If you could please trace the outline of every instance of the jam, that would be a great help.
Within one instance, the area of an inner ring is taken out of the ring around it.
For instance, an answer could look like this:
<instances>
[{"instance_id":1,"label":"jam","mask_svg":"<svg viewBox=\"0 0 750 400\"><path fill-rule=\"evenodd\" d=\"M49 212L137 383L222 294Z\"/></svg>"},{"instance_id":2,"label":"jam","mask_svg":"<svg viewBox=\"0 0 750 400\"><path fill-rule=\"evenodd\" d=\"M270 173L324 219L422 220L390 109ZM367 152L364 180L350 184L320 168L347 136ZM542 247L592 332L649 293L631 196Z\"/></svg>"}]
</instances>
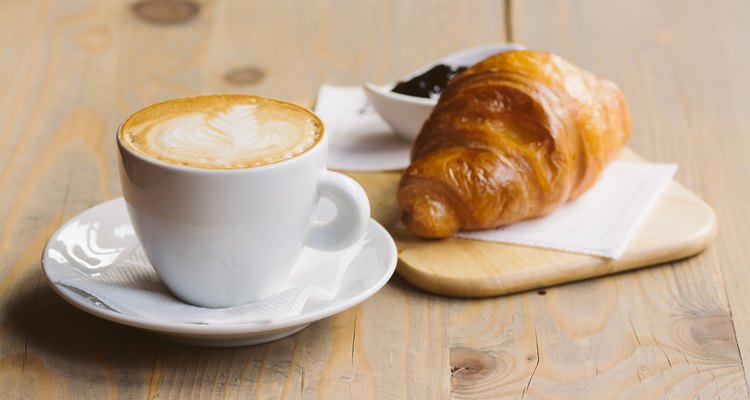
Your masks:
<instances>
[{"instance_id":1,"label":"jam","mask_svg":"<svg viewBox=\"0 0 750 400\"><path fill-rule=\"evenodd\" d=\"M422 74L414 77L407 81L398 82L392 90L392 92L418 97L429 98L438 98L446 86L448 81L455 75L467 69L467 67L451 66L439 64Z\"/></svg>"}]
</instances>

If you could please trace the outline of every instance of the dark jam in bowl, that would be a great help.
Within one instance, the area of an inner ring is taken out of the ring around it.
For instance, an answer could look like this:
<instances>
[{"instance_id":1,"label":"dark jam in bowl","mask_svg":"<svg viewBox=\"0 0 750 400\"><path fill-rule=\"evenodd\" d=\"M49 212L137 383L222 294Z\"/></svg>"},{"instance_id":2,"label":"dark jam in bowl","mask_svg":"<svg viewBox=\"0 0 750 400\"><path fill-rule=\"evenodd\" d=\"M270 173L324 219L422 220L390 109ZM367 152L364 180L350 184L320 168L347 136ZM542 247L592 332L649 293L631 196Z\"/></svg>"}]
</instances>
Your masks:
<instances>
[{"instance_id":1,"label":"dark jam in bowl","mask_svg":"<svg viewBox=\"0 0 750 400\"><path fill-rule=\"evenodd\" d=\"M429 98L438 98L446 86L448 81L455 75L467 69L467 67L447 66L449 65L439 64L422 74L414 77L407 81L398 82L392 90L392 92L418 97Z\"/></svg>"}]
</instances>

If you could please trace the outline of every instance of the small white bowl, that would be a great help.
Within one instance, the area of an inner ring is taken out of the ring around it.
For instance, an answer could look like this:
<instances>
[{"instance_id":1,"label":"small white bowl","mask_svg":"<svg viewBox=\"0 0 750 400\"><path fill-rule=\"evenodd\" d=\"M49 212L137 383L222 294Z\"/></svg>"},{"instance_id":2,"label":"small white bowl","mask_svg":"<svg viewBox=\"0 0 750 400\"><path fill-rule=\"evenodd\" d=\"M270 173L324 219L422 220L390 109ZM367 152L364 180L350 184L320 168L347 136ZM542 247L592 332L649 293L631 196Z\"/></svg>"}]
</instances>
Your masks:
<instances>
[{"instance_id":1,"label":"small white bowl","mask_svg":"<svg viewBox=\"0 0 750 400\"><path fill-rule=\"evenodd\" d=\"M398 135L410 142L414 141L419 133L423 124L428 117L437 102L437 98L424 98L391 92L396 82L380 86L366 82L364 89L367 96L374 108ZM479 46L451 54L434 61L418 69L403 77L400 81L406 81L429 70L436 65L443 64L454 66L470 66L494 54L512 50L522 50L526 48L522 45L510 43L502 43Z\"/></svg>"}]
</instances>

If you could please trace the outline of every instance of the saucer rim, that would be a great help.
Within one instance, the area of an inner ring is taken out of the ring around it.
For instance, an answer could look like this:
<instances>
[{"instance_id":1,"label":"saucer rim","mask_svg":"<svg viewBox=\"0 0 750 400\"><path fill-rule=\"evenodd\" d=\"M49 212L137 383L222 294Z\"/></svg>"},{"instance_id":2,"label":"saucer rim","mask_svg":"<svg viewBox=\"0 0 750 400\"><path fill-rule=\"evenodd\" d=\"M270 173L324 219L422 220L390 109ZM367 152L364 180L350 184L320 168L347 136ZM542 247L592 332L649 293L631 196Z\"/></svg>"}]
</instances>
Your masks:
<instances>
[{"instance_id":1,"label":"saucer rim","mask_svg":"<svg viewBox=\"0 0 750 400\"><path fill-rule=\"evenodd\" d=\"M270 332L288 330L292 328L313 323L344 311L361 303L379 291L388 282L395 272L398 258L396 244L389 232L379 223L372 218L367 222L367 235L380 236L385 242L383 247L378 246L378 251L387 250L389 254L381 263L385 267L379 280L362 292L329 306L324 305L295 316L267 322L251 322L231 324L202 324L155 321L101 308L78 295L68 291L62 286L54 282L50 275L53 262L48 262L48 249L51 241L67 226L85 215L101 212L108 207L115 207L115 203L122 203L122 209L125 213L125 202L122 196L97 204L71 217L52 234L45 245L41 257L42 270L48 285L65 301L84 312L109 321L136 328L162 334L199 335L206 337L216 336L218 337L255 334L262 335Z\"/></svg>"}]
</instances>

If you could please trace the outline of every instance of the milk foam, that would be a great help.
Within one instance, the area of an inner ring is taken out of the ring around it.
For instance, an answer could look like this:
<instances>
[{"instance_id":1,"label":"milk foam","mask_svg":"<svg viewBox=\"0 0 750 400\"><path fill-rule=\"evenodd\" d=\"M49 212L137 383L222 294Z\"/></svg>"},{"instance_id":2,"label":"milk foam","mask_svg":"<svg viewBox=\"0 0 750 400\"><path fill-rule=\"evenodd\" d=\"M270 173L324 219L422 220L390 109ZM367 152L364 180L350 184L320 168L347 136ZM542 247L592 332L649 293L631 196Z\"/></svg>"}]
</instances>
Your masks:
<instances>
[{"instance_id":1,"label":"milk foam","mask_svg":"<svg viewBox=\"0 0 750 400\"><path fill-rule=\"evenodd\" d=\"M284 103L277 103L263 99L252 104L229 104L221 109L214 108L208 113L202 110L189 110L165 115L160 114L158 120L125 126L122 137L131 147L144 154L174 164L208 168L244 168L277 162L299 155L314 145L319 137L320 126L314 118L302 111Z\"/></svg>"}]
</instances>

